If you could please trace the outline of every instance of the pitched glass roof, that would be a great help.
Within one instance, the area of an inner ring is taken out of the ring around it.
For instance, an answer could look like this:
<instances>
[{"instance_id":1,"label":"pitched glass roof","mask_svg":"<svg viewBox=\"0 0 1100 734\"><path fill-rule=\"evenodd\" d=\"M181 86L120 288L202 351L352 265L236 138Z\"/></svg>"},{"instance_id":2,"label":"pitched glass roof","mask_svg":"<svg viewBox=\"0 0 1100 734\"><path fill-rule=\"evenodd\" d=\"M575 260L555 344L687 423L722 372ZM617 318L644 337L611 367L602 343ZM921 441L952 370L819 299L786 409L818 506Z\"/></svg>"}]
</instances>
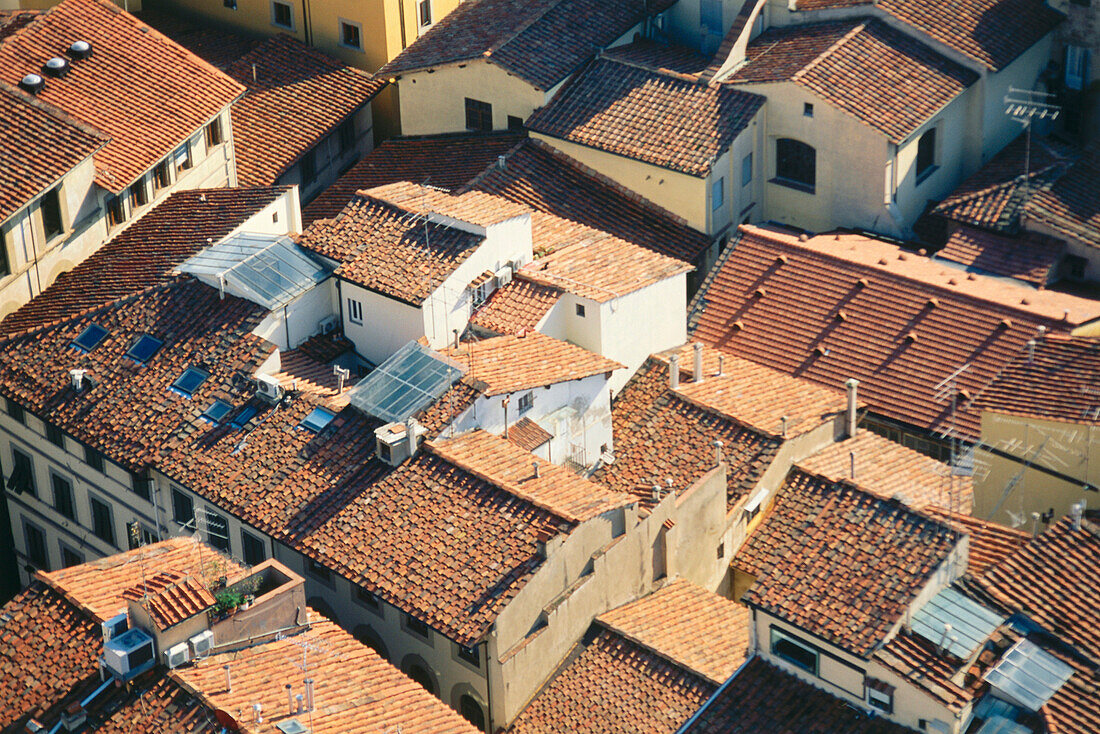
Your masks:
<instances>
[{"instance_id":1,"label":"pitched glass roof","mask_svg":"<svg viewBox=\"0 0 1100 734\"><path fill-rule=\"evenodd\" d=\"M425 408L445 393L450 386L461 377L465 370L459 363L452 361L411 340L349 391L349 400L353 406L363 412L388 422L401 422Z\"/></svg>"},{"instance_id":2,"label":"pitched glass roof","mask_svg":"<svg viewBox=\"0 0 1100 734\"><path fill-rule=\"evenodd\" d=\"M108 331L99 325L92 323L83 330L70 345L84 352L88 352L95 348L102 340L107 335Z\"/></svg>"},{"instance_id":3,"label":"pitched glass roof","mask_svg":"<svg viewBox=\"0 0 1100 734\"><path fill-rule=\"evenodd\" d=\"M1005 654L994 668L986 674L985 679L1001 697L1033 712L1039 710L1073 674L1073 668L1026 639L1022 639Z\"/></svg>"},{"instance_id":4,"label":"pitched glass roof","mask_svg":"<svg viewBox=\"0 0 1100 734\"><path fill-rule=\"evenodd\" d=\"M965 660L982 645L997 628L1005 621L1004 617L979 604L953 588L949 587L944 589L924 605L912 618L911 628L914 633L937 645L942 645L955 657ZM945 636L946 624L951 624L951 631Z\"/></svg>"},{"instance_id":5,"label":"pitched glass roof","mask_svg":"<svg viewBox=\"0 0 1100 734\"><path fill-rule=\"evenodd\" d=\"M269 309L273 309L286 303L317 285L330 275L330 271L313 259L287 236L242 233L203 250L180 265L178 271L193 275L209 285L219 288L219 280L223 281L228 292L250 300Z\"/></svg>"}]
</instances>

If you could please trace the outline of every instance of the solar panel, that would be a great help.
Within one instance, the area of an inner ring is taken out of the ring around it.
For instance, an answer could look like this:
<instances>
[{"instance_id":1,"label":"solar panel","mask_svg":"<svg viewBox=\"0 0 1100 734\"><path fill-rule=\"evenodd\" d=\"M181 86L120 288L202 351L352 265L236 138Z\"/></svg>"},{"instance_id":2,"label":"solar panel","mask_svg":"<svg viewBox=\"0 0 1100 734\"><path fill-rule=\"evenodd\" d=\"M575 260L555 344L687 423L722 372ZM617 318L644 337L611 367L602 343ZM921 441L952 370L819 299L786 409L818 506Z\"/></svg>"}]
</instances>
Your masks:
<instances>
[{"instance_id":1,"label":"solar panel","mask_svg":"<svg viewBox=\"0 0 1100 734\"><path fill-rule=\"evenodd\" d=\"M189 398L190 398L202 383L209 377L209 373L196 367L188 367L171 385L172 390Z\"/></svg>"},{"instance_id":2,"label":"solar panel","mask_svg":"<svg viewBox=\"0 0 1100 734\"><path fill-rule=\"evenodd\" d=\"M160 340L148 335L142 335L131 347L125 354L126 357L142 364L148 361L160 348L164 343Z\"/></svg>"},{"instance_id":3,"label":"solar panel","mask_svg":"<svg viewBox=\"0 0 1100 734\"><path fill-rule=\"evenodd\" d=\"M465 370L461 365L442 356L414 341L410 341L349 391L349 400L354 407L367 414L389 422L401 422L427 407L445 393L455 381L459 379Z\"/></svg>"},{"instance_id":4,"label":"solar panel","mask_svg":"<svg viewBox=\"0 0 1100 734\"><path fill-rule=\"evenodd\" d=\"M1005 654L993 669L986 674L985 679L999 696L1021 707L1035 712L1057 692L1073 674L1073 668L1026 639L1022 639Z\"/></svg>"},{"instance_id":5,"label":"solar panel","mask_svg":"<svg viewBox=\"0 0 1100 734\"><path fill-rule=\"evenodd\" d=\"M333 419L336 416L331 412L323 408L317 407L299 424L299 428L304 428L314 432L319 432L325 428Z\"/></svg>"},{"instance_id":6,"label":"solar panel","mask_svg":"<svg viewBox=\"0 0 1100 734\"><path fill-rule=\"evenodd\" d=\"M204 411L200 417L214 424L220 424L232 409L232 405L216 398L211 405Z\"/></svg>"},{"instance_id":7,"label":"solar panel","mask_svg":"<svg viewBox=\"0 0 1100 734\"><path fill-rule=\"evenodd\" d=\"M70 345L86 353L97 347L109 331L98 325L93 323L88 325Z\"/></svg>"},{"instance_id":8,"label":"solar panel","mask_svg":"<svg viewBox=\"0 0 1100 734\"><path fill-rule=\"evenodd\" d=\"M944 646L949 653L962 660L968 659L990 636L1004 622L1006 618L979 604L954 588L949 587L944 589L924 605L912 618L911 627L914 633L934 644ZM951 624L951 632L945 635L946 624Z\"/></svg>"}]
</instances>

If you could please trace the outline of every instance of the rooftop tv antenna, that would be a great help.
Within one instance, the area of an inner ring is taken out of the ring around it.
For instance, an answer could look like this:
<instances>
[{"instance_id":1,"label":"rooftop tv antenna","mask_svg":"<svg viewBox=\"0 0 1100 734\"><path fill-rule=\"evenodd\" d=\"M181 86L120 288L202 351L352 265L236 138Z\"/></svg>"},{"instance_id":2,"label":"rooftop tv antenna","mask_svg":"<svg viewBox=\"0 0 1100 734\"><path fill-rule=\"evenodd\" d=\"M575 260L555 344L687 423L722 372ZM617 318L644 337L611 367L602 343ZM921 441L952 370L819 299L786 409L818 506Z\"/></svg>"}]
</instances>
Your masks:
<instances>
[{"instance_id":1,"label":"rooftop tv antenna","mask_svg":"<svg viewBox=\"0 0 1100 734\"><path fill-rule=\"evenodd\" d=\"M1032 122L1036 118L1054 121L1060 116L1061 108L1053 103L1056 95L1035 90L1026 90L1010 87L1004 98L1005 114L1024 127L1025 145L1023 185L1024 200L1027 201L1030 184L1030 155Z\"/></svg>"}]
</instances>

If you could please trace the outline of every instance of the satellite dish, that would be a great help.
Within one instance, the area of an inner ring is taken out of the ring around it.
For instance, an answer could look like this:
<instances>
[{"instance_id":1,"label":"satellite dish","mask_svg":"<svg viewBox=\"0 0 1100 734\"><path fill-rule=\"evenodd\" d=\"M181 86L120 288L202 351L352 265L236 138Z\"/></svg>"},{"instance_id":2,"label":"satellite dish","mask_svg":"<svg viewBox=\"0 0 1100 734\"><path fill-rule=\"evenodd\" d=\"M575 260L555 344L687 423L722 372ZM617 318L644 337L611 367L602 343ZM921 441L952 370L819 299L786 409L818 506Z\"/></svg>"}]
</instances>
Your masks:
<instances>
[{"instance_id":1,"label":"satellite dish","mask_svg":"<svg viewBox=\"0 0 1100 734\"><path fill-rule=\"evenodd\" d=\"M218 708L215 712L215 716L220 726L229 731L240 731L240 725L233 716L224 710Z\"/></svg>"}]
</instances>

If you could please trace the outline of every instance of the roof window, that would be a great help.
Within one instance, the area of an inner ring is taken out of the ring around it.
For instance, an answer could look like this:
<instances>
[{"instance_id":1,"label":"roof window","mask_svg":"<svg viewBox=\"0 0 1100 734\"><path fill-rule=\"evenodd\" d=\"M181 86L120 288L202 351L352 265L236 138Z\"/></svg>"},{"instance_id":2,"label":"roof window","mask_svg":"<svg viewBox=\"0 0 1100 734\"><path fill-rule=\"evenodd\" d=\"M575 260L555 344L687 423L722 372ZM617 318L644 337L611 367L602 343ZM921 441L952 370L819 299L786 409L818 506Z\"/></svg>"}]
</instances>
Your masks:
<instances>
[{"instance_id":1,"label":"roof window","mask_svg":"<svg viewBox=\"0 0 1100 734\"><path fill-rule=\"evenodd\" d=\"M335 416L332 412L324 408L318 407L313 410L297 427L306 429L316 433L321 431L332 421Z\"/></svg>"},{"instance_id":2,"label":"roof window","mask_svg":"<svg viewBox=\"0 0 1100 734\"><path fill-rule=\"evenodd\" d=\"M146 363L160 348L163 344L162 341L146 334L141 336L131 347L124 356L141 364Z\"/></svg>"},{"instance_id":3,"label":"roof window","mask_svg":"<svg viewBox=\"0 0 1100 734\"><path fill-rule=\"evenodd\" d=\"M239 414L235 417L231 423L232 428L239 430L243 429L246 424L257 414L258 410L256 406L250 404L244 407Z\"/></svg>"},{"instance_id":4,"label":"roof window","mask_svg":"<svg viewBox=\"0 0 1100 734\"><path fill-rule=\"evenodd\" d=\"M219 399L215 399L209 407L201 414L201 418L215 425L220 425L228 414L232 411L233 407L231 404Z\"/></svg>"},{"instance_id":5,"label":"roof window","mask_svg":"<svg viewBox=\"0 0 1100 734\"><path fill-rule=\"evenodd\" d=\"M87 326L73 341L70 346L79 350L84 353L89 352L99 345L108 333L106 329L94 323Z\"/></svg>"},{"instance_id":6,"label":"roof window","mask_svg":"<svg viewBox=\"0 0 1100 734\"><path fill-rule=\"evenodd\" d=\"M171 386L171 390L188 398L192 397L194 393L209 376L209 373L201 369L194 367L188 367Z\"/></svg>"}]
</instances>

